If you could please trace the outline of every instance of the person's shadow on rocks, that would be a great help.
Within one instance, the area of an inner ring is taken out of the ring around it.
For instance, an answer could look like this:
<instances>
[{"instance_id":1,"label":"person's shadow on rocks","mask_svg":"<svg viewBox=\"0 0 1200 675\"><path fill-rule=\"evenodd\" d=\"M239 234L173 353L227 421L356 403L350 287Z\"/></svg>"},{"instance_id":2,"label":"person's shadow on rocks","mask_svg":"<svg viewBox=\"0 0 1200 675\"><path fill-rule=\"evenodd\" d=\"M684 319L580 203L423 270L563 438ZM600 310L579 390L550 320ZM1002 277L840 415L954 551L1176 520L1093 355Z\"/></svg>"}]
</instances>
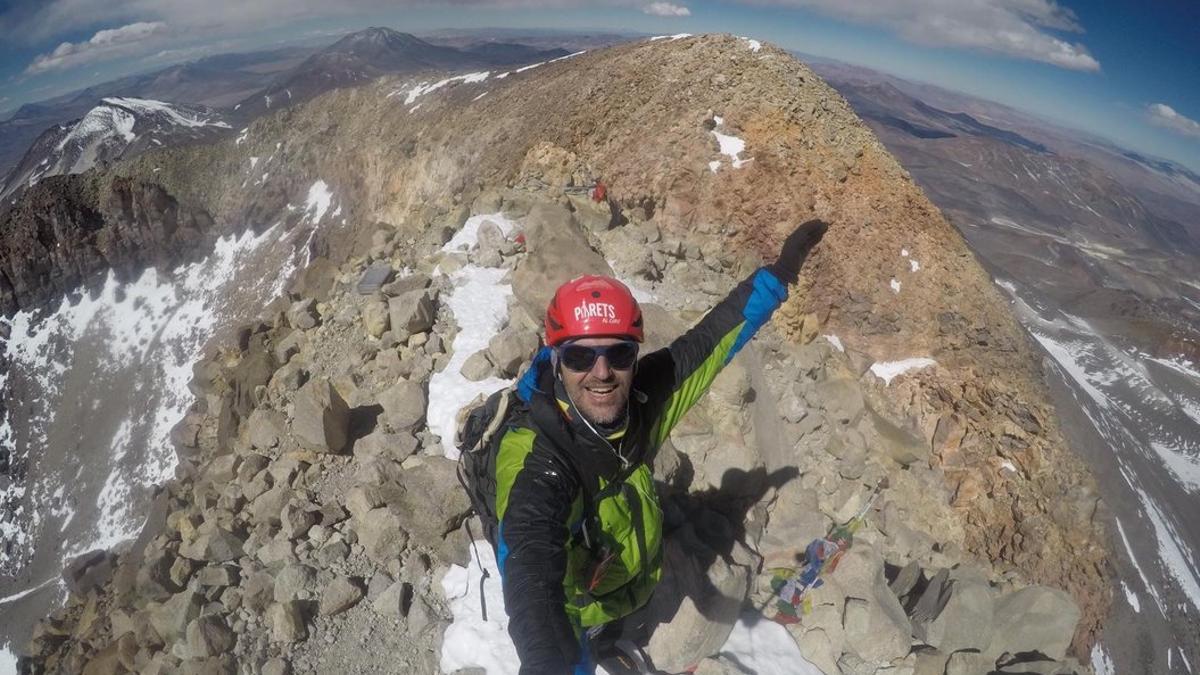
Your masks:
<instances>
[{"instance_id":1,"label":"person's shadow on rocks","mask_svg":"<svg viewBox=\"0 0 1200 675\"><path fill-rule=\"evenodd\" d=\"M703 643L706 624L731 625L738 619L759 571L761 560L755 552L753 542L765 521L765 509L760 505L765 495L773 488L777 490L801 474L796 467L787 467L770 472L761 466L750 470L730 469L723 474L720 487L689 493L686 486L691 480L690 466L686 480L659 484L660 500L664 512L663 533L663 578L647 606L627 619L621 636L645 645L654 633L665 630L670 632L669 640L682 656L692 649L715 648ZM762 511L751 516L756 507Z\"/></svg>"}]
</instances>

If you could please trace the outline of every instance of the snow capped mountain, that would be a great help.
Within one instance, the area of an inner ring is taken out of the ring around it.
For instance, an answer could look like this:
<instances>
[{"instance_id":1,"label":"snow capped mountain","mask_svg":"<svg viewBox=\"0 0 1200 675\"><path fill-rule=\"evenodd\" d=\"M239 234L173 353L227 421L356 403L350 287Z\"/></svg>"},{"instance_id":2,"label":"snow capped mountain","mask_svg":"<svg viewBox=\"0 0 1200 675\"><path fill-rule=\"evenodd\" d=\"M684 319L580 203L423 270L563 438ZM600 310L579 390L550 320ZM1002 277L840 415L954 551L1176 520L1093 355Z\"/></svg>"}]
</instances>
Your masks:
<instances>
[{"instance_id":1,"label":"snow capped mountain","mask_svg":"<svg viewBox=\"0 0 1200 675\"><path fill-rule=\"evenodd\" d=\"M147 150L193 141L211 140L215 137L231 133L231 126L220 113L201 106L186 106L145 99L111 97L103 99L76 122L54 126L40 136L0 188L0 197L5 197L48 176L83 172L95 166L138 154Z\"/></svg>"}]
</instances>

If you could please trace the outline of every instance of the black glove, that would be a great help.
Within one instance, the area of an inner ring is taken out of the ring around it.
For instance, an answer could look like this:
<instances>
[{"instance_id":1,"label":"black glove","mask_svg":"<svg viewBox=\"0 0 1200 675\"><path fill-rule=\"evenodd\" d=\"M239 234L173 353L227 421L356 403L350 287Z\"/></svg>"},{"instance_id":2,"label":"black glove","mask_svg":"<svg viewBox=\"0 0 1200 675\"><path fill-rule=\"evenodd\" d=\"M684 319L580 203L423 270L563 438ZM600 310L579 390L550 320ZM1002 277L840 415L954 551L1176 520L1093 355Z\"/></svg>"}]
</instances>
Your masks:
<instances>
[{"instance_id":1,"label":"black glove","mask_svg":"<svg viewBox=\"0 0 1200 675\"><path fill-rule=\"evenodd\" d=\"M829 226L823 221L814 219L806 222L799 226L785 239L778 260L766 267L784 283L793 284L797 281L801 266L812 249L823 237Z\"/></svg>"}]
</instances>

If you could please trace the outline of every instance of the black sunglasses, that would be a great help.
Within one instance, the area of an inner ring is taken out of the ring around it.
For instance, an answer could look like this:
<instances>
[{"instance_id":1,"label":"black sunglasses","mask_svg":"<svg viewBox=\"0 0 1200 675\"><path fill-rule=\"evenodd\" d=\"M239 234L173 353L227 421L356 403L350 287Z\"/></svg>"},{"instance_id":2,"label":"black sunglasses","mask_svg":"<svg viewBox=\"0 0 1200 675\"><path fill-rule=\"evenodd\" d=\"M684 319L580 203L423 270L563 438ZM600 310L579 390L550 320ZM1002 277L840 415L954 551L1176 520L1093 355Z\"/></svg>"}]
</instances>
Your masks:
<instances>
[{"instance_id":1,"label":"black sunglasses","mask_svg":"<svg viewBox=\"0 0 1200 675\"><path fill-rule=\"evenodd\" d=\"M590 370L601 355L605 356L610 368L618 370L630 369L634 364L637 358L639 347L636 342L624 341L605 346L588 346L570 343L557 347L561 364L573 371L580 372L586 372Z\"/></svg>"}]
</instances>

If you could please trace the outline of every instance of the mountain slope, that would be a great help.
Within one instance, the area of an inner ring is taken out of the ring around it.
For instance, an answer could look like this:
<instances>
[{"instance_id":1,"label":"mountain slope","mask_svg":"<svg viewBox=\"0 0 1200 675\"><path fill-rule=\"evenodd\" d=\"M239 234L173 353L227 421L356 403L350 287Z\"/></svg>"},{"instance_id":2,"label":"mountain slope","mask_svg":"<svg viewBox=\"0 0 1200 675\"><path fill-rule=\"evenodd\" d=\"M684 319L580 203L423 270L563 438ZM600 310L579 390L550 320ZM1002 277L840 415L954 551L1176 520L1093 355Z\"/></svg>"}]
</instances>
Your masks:
<instances>
[{"instance_id":1,"label":"mountain slope","mask_svg":"<svg viewBox=\"0 0 1200 675\"><path fill-rule=\"evenodd\" d=\"M231 134L231 126L219 113L207 108L180 105L145 99L112 97L104 99L76 122L53 127L39 137L0 186L0 199L34 184L48 176L77 173L158 147L171 146L187 142L203 142Z\"/></svg>"},{"instance_id":2,"label":"mountain slope","mask_svg":"<svg viewBox=\"0 0 1200 675\"><path fill-rule=\"evenodd\" d=\"M408 73L432 70L453 70L467 68L482 68L543 61L565 55L562 49L540 50L519 45L486 45L475 48L461 49L429 43L412 35L385 28L369 28L348 35L314 54L288 72L280 76L267 88L242 101L237 107L238 113L255 116L273 108L293 105L310 99L328 90L358 84L385 74Z\"/></svg>"},{"instance_id":3,"label":"mountain slope","mask_svg":"<svg viewBox=\"0 0 1200 675\"><path fill-rule=\"evenodd\" d=\"M1099 501L1087 471L1067 449L1040 380L1040 362L1000 293L956 232L833 89L781 50L725 35L643 41L497 75L446 76L430 85L396 77L338 91L260 119L234 141L134 158L97 174L58 181L153 182L184 207L206 210L220 233L251 227L290 238L307 267L285 297L186 373L197 401L172 437L178 447L146 447L150 424L141 417L87 418L89 432L124 439L121 451L179 464L139 543L117 554L113 579L78 593L38 631L37 659L66 667L125 648L168 668L287 661L303 672L368 666L432 672L452 590L435 585L443 569L469 561L452 476L444 380L466 380L462 362L487 347L506 317L513 332L528 332L556 281L584 270L615 271L651 295L657 343L677 333L777 250L796 223L818 216L834 224L784 307L676 435L661 472L672 485L670 526L682 541L671 559L714 568L721 594L701 585L687 617L659 635L659 655L682 661L717 651L751 590L769 585L767 559L793 564L804 544L855 513L882 477L891 480L840 575L820 591L817 614L785 635L831 673L866 656L899 668L913 665L911 617L884 579L910 563L922 581L961 563L954 582L1000 599L1019 588L1055 604L1054 655L1085 654L1109 603ZM122 617L176 616L178 607L202 634L228 637L229 650L177 648L186 625L157 642L150 634L115 635ZM372 262L404 277L377 295L358 296L352 286ZM348 438L310 425L348 418L377 420L345 455ZM582 192L600 177L613 201L593 206ZM317 589L304 566L341 595L311 607ZM369 578L397 599L358 603ZM148 505L150 488L135 484L125 504ZM32 564L55 565L56 550L39 544ZM194 573L217 584L203 594L184 587ZM460 239L489 239L494 245L469 251L455 249ZM522 227L526 251L507 239L510 220ZM42 183L29 193L51 201L55 185ZM698 635L705 651L681 655ZM483 355L485 380L499 360ZM724 548L704 540L737 534ZM157 579L156 585L124 585L128 579ZM127 517L150 511L140 506L115 513Z\"/></svg>"}]
</instances>

